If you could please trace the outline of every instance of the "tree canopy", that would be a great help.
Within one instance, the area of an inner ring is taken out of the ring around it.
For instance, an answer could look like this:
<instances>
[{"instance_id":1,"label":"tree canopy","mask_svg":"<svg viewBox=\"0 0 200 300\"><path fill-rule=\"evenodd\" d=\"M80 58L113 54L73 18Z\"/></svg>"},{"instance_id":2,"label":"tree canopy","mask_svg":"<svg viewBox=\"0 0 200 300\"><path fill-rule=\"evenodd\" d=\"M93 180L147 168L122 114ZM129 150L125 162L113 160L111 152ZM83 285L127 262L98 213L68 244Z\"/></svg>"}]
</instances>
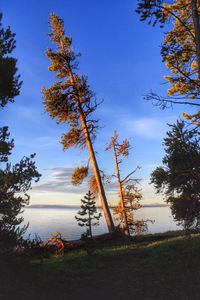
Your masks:
<instances>
[{"instance_id":1,"label":"tree canopy","mask_svg":"<svg viewBox=\"0 0 200 300\"><path fill-rule=\"evenodd\" d=\"M186 215L187 208L186 207L194 209L194 207L199 207L200 199L200 138L197 129L190 130L184 121L177 121L175 125L170 125L171 130L167 132L167 136L164 141L165 150L166 154L163 159L163 166L158 167L151 173L151 183L154 184L157 193L163 193L166 201L170 204L175 220L180 221L180 216ZM187 224L191 224L191 221Z\"/></svg>"},{"instance_id":2,"label":"tree canopy","mask_svg":"<svg viewBox=\"0 0 200 300\"><path fill-rule=\"evenodd\" d=\"M20 162L13 165L11 163L7 163L4 169L0 168L0 242L6 245L11 245L16 243L16 242L26 230L27 226L23 226L21 229L20 225L24 218L20 215L24 206L28 204L30 196L26 193L30 190L32 181L37 182L41 176L37 170L34 160L35 154L34 154L29 157L23 157ZM0 138L0 144L5 142L5 138Z\"/></svg>"},{"instance_id":3,"label":"tree canopy","mask_svg":"<svg viewBox=\"0 0 200 300\"><path fill-rule=\"evenodd\" d=\"M14 102L14 98L20 93L20 88L22 84L22 81L20 81L20 75L17 75L17 59L14 58L9 56L16 46L15 35L11 30L10 27L9 27L5 29L2 27L2 13L0 13L0 71L1 69L0 76L0 108L1 108L5 107L8 102Z\"/></svg>"}]
</instances>

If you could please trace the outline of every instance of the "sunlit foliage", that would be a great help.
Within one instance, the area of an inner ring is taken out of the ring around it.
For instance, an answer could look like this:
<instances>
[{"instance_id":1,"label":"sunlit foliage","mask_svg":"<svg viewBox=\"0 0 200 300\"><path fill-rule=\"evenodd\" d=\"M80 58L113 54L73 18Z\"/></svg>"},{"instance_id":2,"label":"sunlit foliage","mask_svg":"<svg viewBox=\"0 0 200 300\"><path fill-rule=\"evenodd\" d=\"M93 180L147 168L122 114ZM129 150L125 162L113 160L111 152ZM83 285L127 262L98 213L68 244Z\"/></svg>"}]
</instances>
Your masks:
<instances>
[{"instance_id":1,"label":"sunlit foliage","mask_svg":"<svg viewBox=\"0 0 200 300\"><path fill-rule=\"evenodd\" d=\"M129 232L131 234L141 234L148 230L147 220L137 220L134 215L134 211L139 209L141 206L140 201L142 198L141 190L137 188L136 184L132 184L127 186L122 190L123 200L124 205L122 207L122 203L123 202L119 201L117 207L113 207L114 220L118 223L120 223L123 227L124 225L124 211L126 215Z\"/></svg>"},{"instance_id":2,"label":"sunlit foliage","mask_svg":"<svg viewBox=\"0 0 200 300\"><path fill-rule=\"evenodd\" d=\"M83 181L88 175L88 166L84 166L76 168L75 168L72 175L72 184L76 186L76 185L80 185Z\"/></svg>"},{"instance_id":3,"label":"sunlit foliage","mask_svg":"<svg viewBox=\"0 0 200 300\"><path fill-rule=\"evenodd\" d=\"M155 98L152 92L149 99L153 100L164 109L169 104L177 103L180 104L192 104L190 105L200 106L199 100L200 98L200 5L199 0L179 0L173 1L143 0L139 0L137 12L139 13L142 21L148 19L150 24L155 25L158 21L162 27L165 23L171 25L165 35L164 41L161 48L161 54L166 66L171 74L164 76L165 78L171 86L168 90L169 99L155 96ZM195 115L194 120L196 123L196 118L200 118L199 110ZM190 120L193 121L193 115L189 116L186 112L185 116L187 115ZM185 101L184 99L188 99L190 101Z\"/></svg>"},{"instance_id":4,"label":"sunlit foliage","mask_svg":"<svg viewBox=\"0 0 200 300\"><path fill-rule=\"evenodd\" d=\"M90 175L89 182L89 189L94 196L95 197L97 197L98 193L98 188L96 179L94 175L92 175L91 177Z\"/></svg>"},{"instance_id":5,"label":"sunlit foliage","mask_svg":"<svg viewBox=\"0 0 200 300\"><path fill-rule=\"evenodd\" d=\"M91 90L87 82L87 77L79 75L75 73L78 67L77 59L81 54L76 55L72 47L72 39L65 35L63 21L54 14L50 14L50 19L51 33L49 34L51 41L55 43L56 47L55 52L49 49L45 52L51 63L49 70L55 72L57 80L56 83L47 89L43 88L44 103L46 111L49 113L52 118L56 119L58 123L68 123L71 128L62 138L62 143L65 149L75 146L82 147L86 141L85 131L87 130L93 141L96 135L96 129L98 128L97 121L91 119L91 113L96 110L97 105L95 95ZM85 129L83 125L88 126Z\"/></svg>"},{"instance_id":6,"label":"sunlit foliage","mask_svg":"<svg viewBox=\"0 0 200 300\"><path fill-rule=\"evenodd\" d=\"M123 161L123 158L127 158L129 156L129 152L131 148L129 141L126 139L124 139L121 144L119 141L117 132L115 131L113 136L108 146L105 150L107 151L111 149L113 150L113 152L115 163L116 172L112 177L117 179L118 184L119 196L119 200L117 206L113 208L114 220L119 223L122 227L125 234L129 235L132 233L141 233L147 229L147 225L145 221L141 221L135 220L133 212L141 207L140 202L142 198L141 191L137 188L136 183L137 185L137 180L130 177L136 172L137 168L130 173L122 180L121 175L120 165Z\"/></svg>"},{"instance_id":7,"label":"sunlit foliage","mask_svg":"<svg viewBox=\"0 0 200 300\"><path fill-rule=\"evenodd\" d=\"M62 238L60 233L59 232L57 233L52 237L47 239L43 244L44 249L48 250L46 251L50 251L54 250L57 256L58 255L63 255L64 253L64 249L65 247L64 242Z\"/></svg>"},{"instance_id":8,"label":"sunlit foliage","mask_svg":"<svg viewBox=\"0 0 200 300\"><path fill-rule=\"evenodd\" d=\"M193 123L196 127L200 127L200 111L195 112L197 113L191 114L183 113L184 118L187 120L188 120Z\"/></svg>"}]
</instances>

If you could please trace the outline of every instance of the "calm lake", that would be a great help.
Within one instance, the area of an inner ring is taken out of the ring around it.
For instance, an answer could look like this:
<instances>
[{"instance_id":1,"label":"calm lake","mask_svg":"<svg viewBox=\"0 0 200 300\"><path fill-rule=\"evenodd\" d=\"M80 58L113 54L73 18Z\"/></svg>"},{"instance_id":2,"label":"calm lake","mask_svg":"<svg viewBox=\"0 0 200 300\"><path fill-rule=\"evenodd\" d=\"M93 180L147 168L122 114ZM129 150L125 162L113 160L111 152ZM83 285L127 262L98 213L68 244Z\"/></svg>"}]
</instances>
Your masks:
<instances>
[{"instance_id":1,"label":"calm lake","mask_svg":"<svg viewBox=\"0 0 200 300\"><path fill-rule=\"evenodd\" d=\"M72 240L79 239L84 229L78 226L75 216L80 208L76 207L56 207L25 207L23 215L25 224L29 223L29 227L25 235L26 238L30 234L32 239L36 233L40 238L44 240L49 237L56 232L60 232L64 238L68 240ZM148 229L148 233L153 233L164 232L169 230L173 230L182 229L181 227L176 225L174 221L169 207L143 207L135 213L136 219L150 219L155 221L153 224L149 223ZM93 233L97 235L107 232L107 227L105 223L103 216L100 220L100 225L94 228L93 229Z\"/></svg>"}]
</instances>

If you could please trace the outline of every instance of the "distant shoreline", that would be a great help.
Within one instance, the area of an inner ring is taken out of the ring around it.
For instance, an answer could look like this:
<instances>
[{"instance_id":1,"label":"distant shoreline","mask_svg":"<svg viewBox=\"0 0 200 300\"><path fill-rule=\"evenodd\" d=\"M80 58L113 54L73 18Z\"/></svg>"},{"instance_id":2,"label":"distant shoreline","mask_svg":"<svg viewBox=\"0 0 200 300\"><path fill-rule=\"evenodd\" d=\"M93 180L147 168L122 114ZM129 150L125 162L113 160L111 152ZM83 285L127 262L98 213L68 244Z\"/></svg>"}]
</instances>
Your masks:
<instances>
[{"instance_id":1,"label":"distant shoreline","mask_svg":"<svg viewBox=\"0 0 200 300\"><path fill-rule=\"evenodd\" d=\"M75 208L79 209L81 207L78 205L28 205L26 206L25 207L25 208L42 209L42 208L45 209L75 209ZM142 205L141 208L150 208L162 207L166 207L170 206L166 204L161 204L153 203L155 204L150 204ZM114 206L110 206L111 209L116 207ZM96 207L99 208L103 208L100 206Z\"/></svg>"}]
</instances>

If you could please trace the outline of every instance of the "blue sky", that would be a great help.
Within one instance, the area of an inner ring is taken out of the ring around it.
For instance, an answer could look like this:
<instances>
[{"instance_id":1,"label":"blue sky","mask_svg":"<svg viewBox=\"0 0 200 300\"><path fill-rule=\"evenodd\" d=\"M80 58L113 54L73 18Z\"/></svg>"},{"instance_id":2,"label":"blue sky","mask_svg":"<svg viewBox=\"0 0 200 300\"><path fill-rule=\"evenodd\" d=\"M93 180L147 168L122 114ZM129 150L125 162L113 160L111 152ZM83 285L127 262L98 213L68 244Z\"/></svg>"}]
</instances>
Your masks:
<instances>
[{"instance_id":1,"label":"blue sky","mask_svg":"<svg viewBox=\"0 0 200 300\"><path fill-rule=\"evenodd\" d=\"M184 110L184 106L178 106L173 109L162 111L143 99L143 95L152 89L157 92L164 95L167 88L163 77L168 72L161 60L160 47L163 37L163 31L159 27L153 28L140 21L138 15L134 12L136 1L122 0L99 1L85 0L66 0L20 1L4 0L0 2L3 15L3 26L11 25L12 31L16 33L17 47L13 54L18 60L18 66L23 82L20 96L16 97L14 104L9 104L0 114L0 125L8 125L15 142L12 158L13 163L18 161L23 155L27 155L37 152L36 161L39 170L43 175L40 181L31 192L31 204L78 204L80 198L87 190L86 182L82 187L72 187L70 181L71 170L75 167L84 164L87 160L87 153L76 149L70 149L64 153L59 142L62 133L66 132L68 127L64 125L57 125L44 111L41 93L41 88L50 86L54 81L54 75L48 71L49 62L44 53L47 48L51 46L48 39L48 16L53 11L64 20L67 34L72 36L74 49L82 54L80 61L80 72L88 76L90 85L92 89L100 100L105 99L96 115L100 120L101 129L95 143L95 149L98 153L97 157L100 168L111 174L114 170L112 154L104 151L107 144L115 129L119 132L121 139L128 138L133 146L129 159L123 161L123 174L129 172L138 165L142 168L137 172L136 177L141 178L141 186L144 196L143 203L161 202L163 197L156 195L149 183L149 175L154 168L161 163L164 152L162 144L167 128L166 124L175 122ZM113 189L108 188L108 197L110 201L116 199Z\"/></svg>"}]
</instances>

